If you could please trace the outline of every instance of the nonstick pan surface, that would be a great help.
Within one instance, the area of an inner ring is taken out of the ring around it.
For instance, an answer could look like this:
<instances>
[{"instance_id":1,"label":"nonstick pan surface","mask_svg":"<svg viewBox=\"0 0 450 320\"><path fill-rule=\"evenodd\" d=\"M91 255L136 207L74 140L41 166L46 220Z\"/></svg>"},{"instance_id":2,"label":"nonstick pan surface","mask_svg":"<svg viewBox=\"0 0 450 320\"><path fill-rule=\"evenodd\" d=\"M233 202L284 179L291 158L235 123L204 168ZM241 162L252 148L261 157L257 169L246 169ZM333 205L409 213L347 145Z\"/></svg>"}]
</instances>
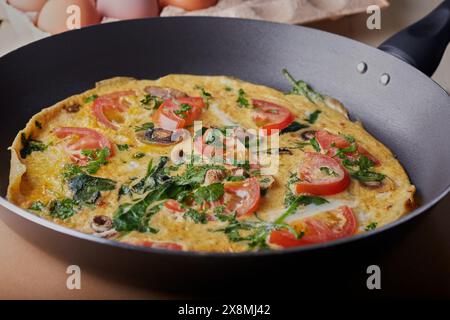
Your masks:
<instances>
[{"instance_id":1,"label":"nonstick pan surface","mask_svg":"<svg viewBox=\"0 0 450 320\"><path fill-rule=\"evenodd\" d=\"M288 91L289 86L281 75L281 70L286 67L293 75L308 82L319 91L337 98L349 109L352 118L361 120L368 131L394 151L417 187L421 200L421 207L393 224L352 238L310 247L282 251L235 254L212 254L185 252L170 252L146 248L137 248L73 231L43 220L12 205L2 197L0 201L10 212L3 217L6 222L34 240L48 247L55 243L77 249L76 254L106 266L110 262L115 260L115 268L126 272L132 264L152 267L154 274L171 275L182 264L187 269L208 271L230 268L252 269L271 258L271 264L278 264L288 257L296 259L322 247L320 257L334 248L337 243L353 243L348 247L365 245L355 240L378 234L418 215L432 206L450 190L450 145L447 140L450 135L450 98L445 91L424 74L406 63L386 53L352 40L309 28L249 20L199 17L184 17L126 21L96 26L51 37L21 48L0 59L0 96L3 118L0 140L0 190L3 197L7 192L10 153L7 149L14 137L32 115L66 97L91 88L96 81L116 76L129 76L139 78L153 79L172 73L183 73L205 75L226 75ZM357 67L363 61L368 67L362 74ZM387 84L379 80L382 76L390 78Z\"/></svg>"}]
</instances>

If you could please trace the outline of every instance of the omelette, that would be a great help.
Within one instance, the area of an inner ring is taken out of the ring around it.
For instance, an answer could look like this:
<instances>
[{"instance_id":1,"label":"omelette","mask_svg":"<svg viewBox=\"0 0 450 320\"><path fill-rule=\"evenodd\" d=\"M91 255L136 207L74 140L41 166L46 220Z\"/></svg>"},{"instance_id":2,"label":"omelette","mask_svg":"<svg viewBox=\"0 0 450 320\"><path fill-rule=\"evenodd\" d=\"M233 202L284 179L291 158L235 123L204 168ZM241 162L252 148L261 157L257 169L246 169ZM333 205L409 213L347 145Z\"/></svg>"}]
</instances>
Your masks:
<instances>
[{"instance_id":1,"label":"omelette","mask_svg":"<svg viewBox=\"0 0 450 320\"><path fill-rule=\"evenodd\" d=\"M101 81L91 90L68 98L35 114L11 145L11 169L7 196L9 201L43 218L66 227L99 237L134 245L161 249L212 252L236 252L262 250L274 250L311 245L349 237L375 229L395 221L413 209L415 189L402 166L389 149L365 131L361 123L350 121L347 111L339 101L315 91L304 81L295 79L288 71L282 70L293 89L286 93L267 87L223 76L168 75L157 80L138 80L133 78L119 77Z\"/></svg>"}]
</instances>

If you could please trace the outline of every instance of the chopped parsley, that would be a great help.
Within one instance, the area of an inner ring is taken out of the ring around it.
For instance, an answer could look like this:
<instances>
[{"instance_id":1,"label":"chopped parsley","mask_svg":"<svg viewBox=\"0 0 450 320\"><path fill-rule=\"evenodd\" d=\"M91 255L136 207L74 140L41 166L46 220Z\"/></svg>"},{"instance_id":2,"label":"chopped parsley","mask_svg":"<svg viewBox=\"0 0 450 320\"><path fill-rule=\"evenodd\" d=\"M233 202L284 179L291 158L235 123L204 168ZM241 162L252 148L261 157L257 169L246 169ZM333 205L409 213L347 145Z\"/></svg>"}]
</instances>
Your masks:
<instances>
[{"instance_id":1,"label":"chopped parsley","mask_svg":"<svg viewBox=\"0 0 450 320\"><path fill-rule=\"evenodd\" d=\"M44 211L46 207L41 201L37 201L33 202L30 206L29 209L35 211Z\"/></svg>"},{"instance_id":2,"label":"chopped parsley","mask_svg":"<svg viewBox=\"0 0 450 320\"><path fill-rule=\"evenodd\" d=\"M146 156L146 154L142 152L136 152L133 156L133 158L138 159L140 159Z\"/></svg>"},{"instance_id":3,"label":"chopped parsley","mask_svg":"<svg viewBox=\"0 0 450 320\"><path fill-rule=\"evenodd\" d=\"M89 103L94 102L98 97L99 96L95 94L93 95L92 95L86 98L84 101L86 104Z\"/></svg>"},{"instance_id":4,"label":"chopped parsley","mask_svg":"<svg viewBox=\"0 0 450 320\"><path fill-rule=\"evenodd\" d=\"M187 116L187 112L191 110L192 108L189 104L183 103L180 106L180 108L174 111L174 114L178 116L183 119L185 119Z\"/></svg>"},{"instance_id":5,"label":"chopped parsley","mask_svg":"<svg viewBox=\"0 0 450 320\"><path fill-rule=\"evenodd\" d=\"M198 224L206 224L208 220L207 221L207 216L205 212L201 212L191 208L190 207L184 215L185 218L189 218L193 221Z\"/></svg>"},{"instance_id":6,"label":"chopped parsley","mask_svg":"<svg viewBox=\"0 0 450 320\"><path fill-rule=\"evenodd\" d=\"M292 85L293 87L290 93L291 94L300 95L305 97L310 101L313 103L322 102L324 101L324 96L317 92L312 89L305 81L301 80L295 80L289 72L285 69L283 69L282 72L283 74L288 80Z\"/></svg>"},{"instance_id":7,"label":"chopped parsley","mask_svg":"<svg viewBox=\"0 0 450 320\"><path fill-rule=\"evenodd\" d=\"M209 106L209 100L213 98L211 93L205 91L204 87L198 85L194 87L199 90L200 90L201 97L202 97L204 102L206 106Z\"/></svg>"},{"instance_id":8,"label":"chopped parsley","mask_svg":"<svg viewBox=\"0 0 450 320\"><path fill-rule=\"evenodd\" d=\"M361 155L357 161L353 161L346 158L344 158L342 162L345 167L353 178L361 182L379 182L385 179L385 175L377 172L371 171L371 169L374 165L374 163L364 155Z\"/></svg>"},{"instance_id":9,"label":"chopped parsley","mask_svg":"<svg viewBox=\"0 0 450 320\"><path fill-rule=\"evenodd\" d=\"M238 97L236 101L237 102L239 107L249 108L250 106L250 104L246 96L246 94L245 92L241 87L238 92Z\"/></svg>"},{"instance_id":10,"label":"chopped parsley","mask_svg":"<svg viewBox=\"0 0 450 320\"><path fill-rule=\"evenodd\" d=\"M225 86L225 91L229 92L233 91L233 88L229 86Z\"/></svg>"},{"instance_id":11,"label":"chopped parsley","mask_svg":"<svg viewBox=\"0 0 450 320\"><path fill-rule=\"evenodd\" d=\"M135 126L135 132L146 131L150 129L153 129L154 128L154 124L152 122L148 122L146 123L145 123L139 126Z\"/></svg>"},{"instance_id":12,"label":"chopped parsley","mask_svg":"<svg viewBox=\"0 0 450 320\"><path fill-rule=\"evenodd\" d=\"M157 109L162 105L164 101L158 97L151 95L145 95L143 99L140 100L141 104L147 109L151 110L152 109ZM152 106L151 104L152 102Z\"/></svg>"},{"instance_id":13,"label":"chopped parsley","mask_svg":"<svg viewBox=\"0 0 450 320\"><path fill-rule=\"evenodd\" d=\"M129 150L129 145L127 144L117 144L117 147L119 151L125 151Z\"/></svg>"},{"instance_id":14,"label":"chopped parsley","mask_svg":"<svg viewBox=\"0 0 450 320\"><path fill-rule=\"evenodd\" d=\"M326 175L330 176L337 177L338 175L335 171L328 167L320 167L320 171Z\"/></svg>"},{"instance_id":15,"label":"chopped parsley","mask_svg":"<svg viewBox=\"0 0 450 320\"><path fill-rule=\"evenodd\" d=\"M377 222L372 222L365 227L365 231L370 231L376 229L376 228L378 224Z\"/></svg>"},{"instance_id":16,"label":"chopped parsley","mask_svg":"<svg viewBox=\"0 0 450 320\"><path fill-rule=\"evenodd\" d=\"M215 183L208 185L199 187L194 193L194 200L198 203L200 204L206 202L211 202L218 201L224 194L224 185L221 183Z\"/></svg>"},{"instance_id":17,"label":"chopped parsley","mask_svg":"<svg viewBox=\"0 0 450 320\"><path fill-rule=\"evenodd\" d=\"M73 216L76 212L75 207L78 205L76 201L72 199L66 198L64 199L58 200L54 200L50 203L49 208L49 213L51 217L62 219L60 220L65 220Z\"/></svg>"},{"instance_id":18,"label":"chopped parsley","mask_svg":"<svg viewBox=\"0 0 450 320\"><path fill-rule=\"evenodd\" d=\"M321 197L315 196L299 195L301 196L296 196L292 200L289 207L288 208L282 215L275 220L275 223L283 223L286 218L294 213L300 205L306 206L312 204L317 205L321 205L329 202L325 199Z\"/></svg>"},{"instance_id":19,"label":"chopped parsley","mask_svg":"<svg viewBox=\"0 0 450 320\"><path fill-rule=\"evenodd\" d=\"M311 139L309 140L311 141L309 141L311 145L314 149L316 152L320 152L321 150L320 146L316 138L315 137Z\"/></svg>"},{"instance_id":20,"label":"chopped parsley","mask_svg":"<svg viewBox=\"0 0 450 320\"><path fill-rule=\"evenodd\" d=\"M48 146L43 143L43 142L36 140L31 137L31 133L27 138L25 133L22 133L21 136L22 149L20 150L20 154L23 159L24 159L33 152L42 152L46 150Z\"/></svg>"}]
</instances>

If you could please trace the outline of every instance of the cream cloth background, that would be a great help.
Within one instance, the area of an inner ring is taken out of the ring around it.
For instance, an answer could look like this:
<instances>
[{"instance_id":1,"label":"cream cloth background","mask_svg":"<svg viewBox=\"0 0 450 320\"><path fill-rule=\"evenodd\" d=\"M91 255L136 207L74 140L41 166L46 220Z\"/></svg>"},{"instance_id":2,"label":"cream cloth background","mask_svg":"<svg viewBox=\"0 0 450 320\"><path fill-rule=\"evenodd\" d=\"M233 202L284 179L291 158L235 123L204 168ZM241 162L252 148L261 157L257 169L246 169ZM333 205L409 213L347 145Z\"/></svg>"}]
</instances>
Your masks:
<instances>
[{"instance_id":1,"label":"cream cloth background","mask_svg":"<svg viewBox=\"0 0 450 320\"><path fill-rule=\"evenodd\" d=\"M216 6L203 10L188 12L176 7L167 7L162 11L161 16L173 16L190 15L232 17L265 20L286 23L297 24L304 23L356 13L365 11L368 6L374 4L384 7L388 5L387 0L220 0ZM33 25L38 13L32 12L25 14L8 5L5 0L0 0L0 56L21 46L51 35L42 31ZM115 21L116 19L104 18L103 22Z\"/></svg>"}]
</instances>

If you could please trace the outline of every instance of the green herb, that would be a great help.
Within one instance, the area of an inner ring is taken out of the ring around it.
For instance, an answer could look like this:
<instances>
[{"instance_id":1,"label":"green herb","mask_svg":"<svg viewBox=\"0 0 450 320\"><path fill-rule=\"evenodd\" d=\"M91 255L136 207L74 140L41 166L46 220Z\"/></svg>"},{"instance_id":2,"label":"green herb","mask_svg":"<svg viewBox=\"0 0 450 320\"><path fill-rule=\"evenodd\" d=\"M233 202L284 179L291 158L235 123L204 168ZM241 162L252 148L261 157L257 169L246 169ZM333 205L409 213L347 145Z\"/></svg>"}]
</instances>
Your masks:
<instances>
[{"instance_id":1,"label":"green herb","mask_svg":"<svg viewBox=\"0 0 450 320\"><path fill-rule=\"evenodd\" d=\"M202 97L204 102L206 106L209 106L209 102L212 97L211 93L205 91L204 87L196 85L198 86L194 87L199 90L200 90L201 97Z\"/></svg>"},{"instance_id":2,"label":"green herb","mask_svg":"<svg viewBox=\"0 0 450 320\"><path fill-rule=\"evenodd\" d=\"M355 143L355 138L353 136L349 135L342 134L342 135L345 139L347 142L351 143Z\"/></svg>"},{"instance_id":3,"label":"green herb","mask_svg":"<svg viewBox=\"0 0 450 320\"><path fill-rule=\"evenodd\" d=\"M65 220L76 214L75 207L78 203L72 199L66 198L67 199L58 200L54 200L50 203L49 208L49 213L52 217L62 219L60 220Z\"/></svg>"},{"instance_id":4,"label":"green herb","mask_svg":"<svg viewBox=\"0 0 450 320\"><path fill-rule=\"evenodd\" d=\"M171 183L164 183L157 188L151 191L142 199L134 203L128 203L120 205L114 215L113 224L116 230L120 232L123 231L131 231L135 230L139 232L157 232L156 229L150 227L149 222L152 216L161 210L161 205L158 205L151 207L151 205L158 201L169 199L169 190L171 187Z\"/></svg>"},{"instance_id":5,"label":"green herb","mask_svg":"<svg viewBox=\"0 0 450 320\"><path fill-rule=\"evenodd\" d=\"M376 229L376 228L378 224L377 222L372 222L365 227L365 231L370 231Z\"/></svg>"},{"instance_id":6,"label":"green herb","mask_svg":"<svg viewBox=\"0 0 450 320\"><path fill-rule=\"evenodd\" d=\"M321 150L320 146L316 138L315 137L311 139L309 140L311 141L309 141L311 145L314 149L316 152L320 152Z\"/></svg>"},{"instance_id":7,"label":"green herb","mask_svg":"<svg viewBox=\"0 0 450 320\"><path fill-rule=\"evenodd\" d=\"M33 152L42 152L46 150L47 149L47 145L40 141L32 139L31 134L27 138L24 132L23 134L22 132L21 137L22 149L20 150L20 154L23 159L24 159Z\"/></svg>"},{"instance_id":8,"label":"green herb","mask_svg":"<svg viewBox=\"0 0 450 320\"><path fill-rule=\"evenodd\" d=\"M183 103L183 104L180 105L180 109L175 110L174 113L175 114L181 118L185 119L187 116L187 112L193 108L188 104Z\"/></svg>"},{"instance_id":9,"label":"green herb","mask_svg":"<svg viewBox=\"0 0 450 320\"><path fill-rule=\"evenodd\" d=\"M218 201L224 194L224 185L221 183L214 183L207 186L202 186L197 189L194 193L194 198L196 202L200 204L206 202L211 202Z\"/></svg>"},{"instance_id":10,"label":"green herb","mask_svg":"<svg viewBox=\"0 0 450 320\"><path fill-rule=\"evenodd\" d=\"M145 95L143 99L140 100L141 104L147 109L151 110L152 109L157 109L161 106L164 101L158 97L151 95ZM153 105L150 107L149 108L151 101Z\"/></svg>"},{"instance_id":11,"label":"green herb","mask_svg":"<svg viewBox=\"0 0 450 320\"><path fill-rule=\"evenodd\" d=\"M116 185L115 181L108 179L95 177L83 174L71 178L68 182L70 190L74 192L73 200L80 204L87 205L91 205L95 204L100 197L102 191L109 191L114 190Z\"/></svg>"},{"instance_id":12,"label":"green herb","mask_svg":"<svg viewBox=\"0 0 450 320\"><path fill-rule=\"evenodd\" d=\"M305 128L307 128L310 126L303 124L302 124L296 121L293 121L289 126L281 130L280 133L283 134L291 132L295 132Z\"/></svg>"},{"instance_id":13,"label":"green herb","mask_svg":"<svg viewBox=\"0 0 450 320\"><path fill-rule=\"evenodd\" d=\"M374 165L372 161L362 154L357 161L352 161L348 159L344 159L342 162L343 164L349 172L351 176L359 181L364 182L378 182L384 180L385 176L384 174L378 173L370 170Z\"/></svg>"},{"instance_id":14,"label":"green herb","mask_svg":"<svg viewBox=\"0 0 450 320\"><path fill-rule=\"evenodd\" d=\"M313 103L322 102L324 101L324 96L317 92L312 89L305 81L301 80L295 80L289 72L285 69L283 69L282 72L283 74L288 80L292 85L293 87L290 93L290 94L294 94L303 96L305 97Z\"/></svg>"},{"instance_id":15,"label":"green herb","mask_svg":"<svg viewBox=\"0 0 450 320\"><path fill-rule=\"evenodd\" d=\"M107 160L110 155L110 151L109 148L104 147L106 148L94 150L84 150L80 153L88 158L89 161L86 166L82 167L86 172L90 174L94 174L98 172L98 171L102 165L106 165L108 162Z\"/></svg>"},{"instance_id":16,"label":"green herb","mask_svg":"<svg viewBox=\"0 0 450 320\"><path fill-rule=\"evenodd\" d=\"M227 181L236 182L242 181L246 179L246 177L244 176L231 176L227 178Z\"/></svg>"},{"instance_id":17,"label":"green herb","mask_svg":"<svg viewBox=\"0 0 450 320\"><path fill-rule=\"evenodd\" d=\"M300 236L293 228L286 224L280 223L274 223L263 221L253 221L245 220L243 221L237 220L236 215L230 215L216 214L216 217L223 222L228 222L227 226L223 228L215 230L217 232L224 232L231 242L239 242L243 241L247 242L250 249L268 249L267 239L273 230L287 229L299 239Z\"/></svg>"},{"instance_id":18,"label":"green herb","mask_svg":"<svg viewBox=\"0 0 450 320\"><path fill-rule=\"evenodd\" d=\"M38 121L36 119L35 124L35 125L38 129L42 129L42 124Z\"/></svg>"},{"instance_id":19,"label":"green herb","mask_svg":"<svg viewBox=\"0 0 450 320\"><path fill-rule=\"evenodd\" d=\"M154 124L151 122L147 122L149 123L145 123L139 126L135 126L135 132L146 131L150 129L153 129L154 128Z\"/></svg>"},{"instance_id":20,"label":"green herb","mask_svg":"<svg viewBox=\"0 0 450 320\"><path fill-rule=\"evenodd\" d=\"M127 144L117 144L117 147L119 151L124 151L129 150L129 145Z\"/></svg>"},{"instance_id":21,"label":"green herb","mask_svg":"<svg viewBox=\"0 0 450 320\"><path fill-rule=\"evenodd\" d=\"M335 171L328 167L320 167L320 171L326 175L331 176L337 177L338 175Z\"/></svg>"},{"instance_id":22,"label":"green herb","mask_svg":"<svg viewBox=\"0 0 450 320\"><path fill-rule=\"evenodd\" d=\"M118 192L118 199L119 201L122 196L130 196L132 195L132 191L130 187L130 186L123 184L125 185L121 185Z\"/></svg>"},{"instance_id":23,"label":"green herb","mask_svg":"<svg viewBox=\"0 0 450 320\"><path fill-rule=\"evenodd\" d=\"M166 165L168 161L168 157L160 157L157 165L153 167L153 159L150 160L147 168L147 172L145 177L131 187L133 192L141 194L156 186L158 182L161 182L163 175L164 177L163 170Z\"/></svg>"},{"instance_id":24,"label":"green herb","mask_svg":"<svg viewBox=\"0 0 450 320\"><path fill-rule=\"evenodd\" d=\"M94 94L95 95L92 95L86 98L84 101L86 104L89 103L93 102L94 101L98 98L98 95Z\"/></svg>"},{"instance_id":25,"label":"green herb","mask_svg":"<svg viewBox=\"0 0 450 320\"><path fill-rule=\"evenodd\" d=\"M320 205L321 205L328 202L329 201L321 197L301 195L296 197L293 200L290 205L286 212L281 215L280 217L275 220L275 223L283 223L286 218L294 213L300 205L306 206L311 204Z\"/></svg>"},{"instance_id":26,"label":"green herb","mask_svg":"<svg viewBox=\"0 0 450 320\"><path fill-rule=\"evenodd\" d=\"M250 104L246 96L246 94L245 92L241 87L238 92L238 97L236 101L237 102L239 107L243 107L248 108L250 107Z\"/></svg>"},{"instance_id":27,"label":"green herb","mask_svg":"<svg viewBox=\"0 0 450 320\"><path fill-rule=\"evenodd\" d=\"M229 92L233 91L233 88L229 86L225 86L225 91Z\"/></svg>"},{"instance_id":28,"label":"green herb","mask_svg":"<svg viewBox=\"0 0 450 320\"><path fill-rule=\"evenodd\" d=\"M142 152L138 152L134 154L133 157L133 158L138 159L140 159L146 156L146 154Z\"/></svg>"},{"instance_id":29,"label":"green herb","mask_svg":"<svg viewBox=\"0 0 450 320\"><path fill-rule=\"evenodd\" d=\"M322 111L318 110L317 110L313 112L312 112L307 119L304 119L311 124L313 124L317 121L318 117Z\"/></svg>"},{"instance_id":30,"label":"green herb","mask_svg":"<svg viewBox=\"0 0 450 320\"><path fill-rule=\"evenodd\" d=\"M44 211L46 207L41 201L37 201L33 202L29 208L30 210L37 211Z\"/></svg>"},{"instance_id":31,"label":"green herb","mask_svg":"<svg viewBox=\"0 0 450 320\"><path fill-rule=\"evenodd\" d=\"M206 212L200 212L194 209L190 208L184 215L185 218L189 218L193 220L195 223L200 224L205 224L208 222L207 217L208 216L204 213Z\"/></svg>"}]
</instances>

